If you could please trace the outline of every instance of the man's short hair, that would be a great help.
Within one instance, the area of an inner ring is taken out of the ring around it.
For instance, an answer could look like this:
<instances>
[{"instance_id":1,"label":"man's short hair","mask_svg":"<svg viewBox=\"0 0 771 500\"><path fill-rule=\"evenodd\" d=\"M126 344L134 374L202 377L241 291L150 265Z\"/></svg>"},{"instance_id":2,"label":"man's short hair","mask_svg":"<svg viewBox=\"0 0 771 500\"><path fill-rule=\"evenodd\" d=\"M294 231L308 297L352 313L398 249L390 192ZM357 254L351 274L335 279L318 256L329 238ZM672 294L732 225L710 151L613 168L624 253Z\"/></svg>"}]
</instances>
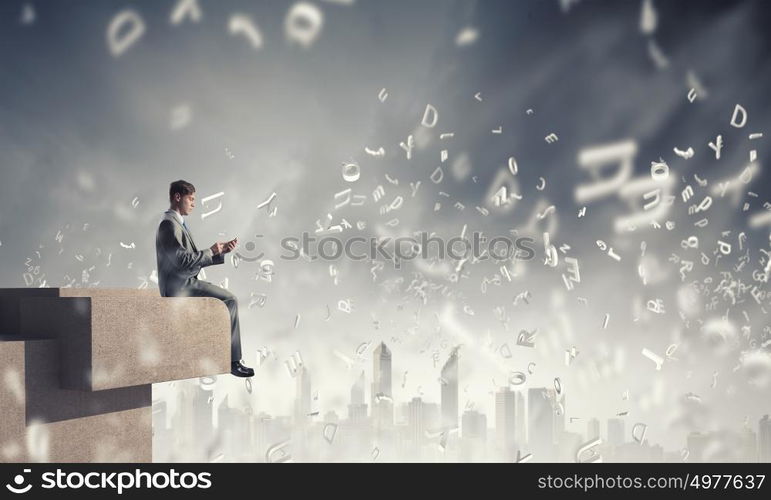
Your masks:
<instances>
[{"instance_id":1,"label":"man's short hair","mask_svg":"<svg viewBox=\"0 0 771 500\"><path fill-rule=\"evenodd\" d=\"M186 181L182 180L178 180L171 183L169 193L170 201L173 201L174 195L178 193L183 196L195 193L195 189L194 185Z\"/></svg>"}]
</instances>

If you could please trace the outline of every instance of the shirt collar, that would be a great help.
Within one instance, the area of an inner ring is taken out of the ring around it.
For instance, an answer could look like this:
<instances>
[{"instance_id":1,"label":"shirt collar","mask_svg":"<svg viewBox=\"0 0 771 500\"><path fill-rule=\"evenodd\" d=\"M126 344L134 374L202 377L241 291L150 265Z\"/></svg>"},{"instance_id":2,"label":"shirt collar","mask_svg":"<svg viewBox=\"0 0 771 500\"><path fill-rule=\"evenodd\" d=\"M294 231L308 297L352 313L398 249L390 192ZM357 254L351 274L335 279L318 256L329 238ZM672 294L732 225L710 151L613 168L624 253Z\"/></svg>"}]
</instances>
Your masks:
<instances>
[{"instance_id":1,"label":"shirt collar","mask_svg":"<svg viewBox=\"0 0 771 500\"><path fill-rule=\"evenodd\" d=\"M177 211L172 209L169 209L168 212L172 214L178 221L180 224L184 224L184 219L181 214Z\"/></svg>"}]
</instances>

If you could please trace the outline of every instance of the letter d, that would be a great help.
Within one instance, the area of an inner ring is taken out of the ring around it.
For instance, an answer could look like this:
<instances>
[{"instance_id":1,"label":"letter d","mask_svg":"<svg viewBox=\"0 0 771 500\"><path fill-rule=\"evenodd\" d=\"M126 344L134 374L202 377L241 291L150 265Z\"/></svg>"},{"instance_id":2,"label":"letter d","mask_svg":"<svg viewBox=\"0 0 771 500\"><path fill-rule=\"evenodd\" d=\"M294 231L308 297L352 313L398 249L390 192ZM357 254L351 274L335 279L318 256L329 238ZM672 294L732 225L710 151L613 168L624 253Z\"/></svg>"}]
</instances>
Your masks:
<instances>
[{"instance_id":1,"label":"letter d","mask_svg":"<svg viewBox=\"0 0 771 500\"><path fill-rule=\"evenodd\" d=\"M747 114L745 109L740 105L736 104L732 117L731 121L731 125L737 128L741 128L745 126L747 118ZM740 112L741 114L741 123L737 123L737 117Z\"/></svg>"}]
</instances>

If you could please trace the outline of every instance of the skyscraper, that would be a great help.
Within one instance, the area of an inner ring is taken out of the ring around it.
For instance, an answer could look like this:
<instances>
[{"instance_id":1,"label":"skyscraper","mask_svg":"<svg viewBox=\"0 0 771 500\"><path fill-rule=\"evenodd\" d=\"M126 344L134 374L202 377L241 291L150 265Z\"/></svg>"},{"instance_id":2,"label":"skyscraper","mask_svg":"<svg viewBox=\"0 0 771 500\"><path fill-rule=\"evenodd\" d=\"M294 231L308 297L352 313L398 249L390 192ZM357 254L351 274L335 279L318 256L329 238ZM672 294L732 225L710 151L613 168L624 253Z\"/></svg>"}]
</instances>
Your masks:
<instances>
[{"instance_id":1,"label":"skyscraper","mask_svg":"<svg viewBox=\"0 0 771 500\"><path fill-rule=\"evenodd\" d=\"M430 403L424 401L423 404L424 428L430 431L436 431L442 428L441 406L437 403Z\"/></svg>"},{"instance_id":2,"label":"skyscraper","mask_svg":"<svg viewBox=\"0 0 771 500\"><path fill-rule=\"evenodd\" d=\"M220 460L232 461L237 460L235 443L238 438L237 432L238 412L236 410L229 407L229 395L226 395L217 408L217 426L216 433L211 443L207 448L207 460L219 459Z\"/></svg>"},{"instance_id":3,"label":"skyscraper","mask_svg":"<svg viewBox=\"0 0 771 500\"><path fill-rule=\"evenodd\" d=\"M475 410L466 410L462 416L462 437L465 439L474 439L484 442L487 437L487 417Z\"/></svg>"},{"instance_id":4,"label":"skyscraper","mask_svg":"<svg viewBox=\"0 0 771 500\"><path fill-rule=\"evenodd\" d=\"M461 423L461 429L462 437L461 441L460 460L466 462L473 461L477 459L483 459L487 438L487 417L475 410L465 410L462 416Z\"/></svg>"},{"instance_id":5,"label":"skyscraper","mask_svg":"<svg viewBox=\"0 0 771 500\"><path fill-rule=\"evenodd\" d=\"M712 440L712 438L710 434L695 431L688 434L687 439L687 448L689 452L687 461L693 463L700 463L704 461L705 456L705 452L708 448Z\"/></svg>"},{"instance_id":6,"label":"skyscraper","mask_svg":"<svg viewBox=\"0 0 771 500\"><path fill-rule=\"evenodd\" d=\"M556 444L562 434L565 430L566 395L564 393L560 395L553 389L548 389L549 398L552 404L553 420L554 423L553 428L553 436Z\"/></svg>"},{"instance_id":7,"label":"skyscraper","mask_svg":"<svg viewBox=\"0 0 771 500\"><path fill-rule=\"evenodd\" d=\"M391 427L393 423L392 379L392 361L391 352L382 341L379 346L374 350L373 357L373 379L371 399L372 403L372 410L374 423L376 428Z\"/></svg>"},{"instance_id":8,"label":"skyscraper","mask_svg":"<svg viewBox=\"0 0 771 500\"><path fill-rule=\"evenodd\" d=\"M261 412L257 415L252 415L250 420L251 420L252 431L251 433L254 445L255 453L254 451L255 459L259 462L263 462L265 458L264 452L270 444L271 435L270 434L270 427L272 423L272 417L268 414L264 412Z\"/></svg>"},{"instance_id":9,"label":"skyscraper","mask_svg":"<svg viewBox=\"0 0 771 500\"><path fill-rule=\"evenodd\" d=\"M365 399L365 380L364 371L362 371L358 379L353 385L351 389L351 400L348 409L349 419L352 423L357 424L363 423L367 418L367 404L364 403Z\"/></svg>"},{"instance_id":10,"label":"skyscraper","mask_svg":"<svg viewBox=\"0 0 771 500\"><path fill-rule=\"evenodd\" d=\"M526 411L525 398L522 391L515 391L515 399L516 403L515 416L515 442L521 447L523 447L527 441L526 424Z\"/></svg>"},{"instance_id":11,"label":"skyscraper","mask_svg":"<svg viewBox=\"0 0 771 500\"><path fill-rule=\"evenodd\" d=\"M758 450L760 462L765 463L771 462L771 421L768 414L765 414L759 422L759 429L758 433L759 437Z\"/></svg>"},{"instance_id":12,"label":"skyscraper","mask_svg":"<svg viewBox=\"0 0 771 500\"><path fill-rule=\"evenodd\" d=\"M359 405L364 404L365 392L365 386L364 388L365 380L364 371L362 371L359 377L356 381L351 388L350 394L351 400L351 405Z\"/></svg>"},{"instance_id":13,"label":"skyscraper","mask_svg":"<svg viewBox=\"0 0 771 500\"><path fill-rule=\"evenodd\" d=\"M210 460L215 458L221 452L225 461L242 461L249 448L249 444L252 440L249 420L252 410L251 406L246 406L243 411L229 406L228 396L226 396L218 408L217 434L209 453Z\"/></svg>"},{"instance_id":14,"label":"skyscraper","mask_svg":"<svg viewBox=\"0 0 771 500\"><path fill-rule=\"evenodd\" d=\"M420 397L414 397L409 404L408 424L409 432L409 438L415 446L419 446L423 443L425 430L424 425L424 420L423 403Z\"/></svg>"},{"instance_id":15,"label":"skyscraper","mask_svg":"<svg viewBox=\"0 0 771 500\"><path fill-rule=\"evenodd\" d=\"M624 421L619 418L613 418L607 420L607 441L609 445L618 447L622 445L625 441L624 434Z\"/></svg>"},{"instance_id":16,"label":"skyscraper","mask_svg":"<svg viewBox=\"0 0 771 500\"><path fill-rule=\"evenodd\" d=\"M204 389L197 383L194 388L194 393L192 401L192 438L191 443L195 443L193 453L199 454L202 460L208 460L207 449L211 444L214 436L213 415L213 403L214 395L213 391Z\"/></svg>"},{"instance_id":17,"label":"skyscraper","mask_svg":"<svg viewBox=\"0 0 771 500\"><path fill-rule=\"evenodd\" d=\"M504 386L497 391L495 395L495 404L496 446L501 449L506 457L514 456L516 453L517 444L515 436L516 430L516 393L510 390L509 386Z\"/></svg>"},{"instance_id":18,"label":"skyscraper","mask_svg":"<svg viewBox=\"0 0 771 500\"><path fill-rule=\"evenodd\" d=\"M167 405L166 401L160 400L153 400L152 405L152 420L153 432L155 435L156 431L165 431L168 427L166 420L167 418Z\"/></svg>"},{"instance_id":19,"label":"skyscraper","mask_svg":"<svg viewBox=\"0 0 771 500\"><path fill-rule=\"evenodd\" d=\"M600 422L597 418L593 418L588 421L587 428L587 441L595 439L600 437Z\"/></svg>"},{"instance_id":20,"label":"skyscraper","mask_svg":"<svg viewBox=\"0 0 771 500\"><path fill-rule=\"evenodd\" d=\"M549 396L549 390L545 388L532 388L528 390L528 443L534 460L539 462L550 461L554 459L554 412L552 402Z\"/></svg>"},{"instance_id":21,"label":"skyscraper","mask_svg":"<svg viewBox=\"0 0 771 500\"><path fill-rule=\"evenodd\" d=\"M311 379L310 372L304 364L298 364L296 375L295 374L296 386L295 413L295 425L305 425L310 418L311 408Z\"/></svg>"},{"instance_id":22,"label":"skyscraper","mask_svg":"<svg viewBox=\"0 0 771 500\"><path fill-rule=\"evenodd\" d=\"M758 455L758 438L756 433L750 428L745 426L740 433L741 449L737 450L739 461L757 463L759 458Z\"/></svg>"},{"instance_id":23,"label":"skyscraper","mask_svg":"<svg viewBox=\"0 0 771 500\"><path fill-rule=\"evenodd\" d=\"M455 347L451 353L441 372L441 401L442 427L449 429L458 427L458 347Z\"/></svg>"},{"instance_id":24,"label":"skyscraper","mask_svg":"<svg viewBox=\"0 0 771 500\"><path fill-rule=\"evenodd\" d=\"M168 453L171 448L169 439L170 433L166 422L167 418L167 405L166 401L156 400L152 404L152 448L153 458L158 461L169 461Z\"/></svg>"}]
</instances>

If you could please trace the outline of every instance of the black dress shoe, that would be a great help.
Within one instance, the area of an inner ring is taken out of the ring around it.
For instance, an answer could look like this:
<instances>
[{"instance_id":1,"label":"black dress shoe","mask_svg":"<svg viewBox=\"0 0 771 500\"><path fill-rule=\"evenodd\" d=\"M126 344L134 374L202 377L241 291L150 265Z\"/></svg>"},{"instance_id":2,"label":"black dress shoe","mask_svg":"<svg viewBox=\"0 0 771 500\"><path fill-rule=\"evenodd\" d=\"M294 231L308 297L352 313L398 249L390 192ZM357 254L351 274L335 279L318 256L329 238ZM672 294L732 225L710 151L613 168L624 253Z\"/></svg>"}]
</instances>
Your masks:
<instances>
[{"instance_id":1,"label":"black dress shoe","mask_svg":"<svg viewBox=\"0 0 771 500\"><path fill-rule=\"evenodd\" d=\"M254 369L244 366L239 360L238 362L231 362L231 372L234 376L241 377L250 377L254 376Z\"/></svg>"}]
</instances>

